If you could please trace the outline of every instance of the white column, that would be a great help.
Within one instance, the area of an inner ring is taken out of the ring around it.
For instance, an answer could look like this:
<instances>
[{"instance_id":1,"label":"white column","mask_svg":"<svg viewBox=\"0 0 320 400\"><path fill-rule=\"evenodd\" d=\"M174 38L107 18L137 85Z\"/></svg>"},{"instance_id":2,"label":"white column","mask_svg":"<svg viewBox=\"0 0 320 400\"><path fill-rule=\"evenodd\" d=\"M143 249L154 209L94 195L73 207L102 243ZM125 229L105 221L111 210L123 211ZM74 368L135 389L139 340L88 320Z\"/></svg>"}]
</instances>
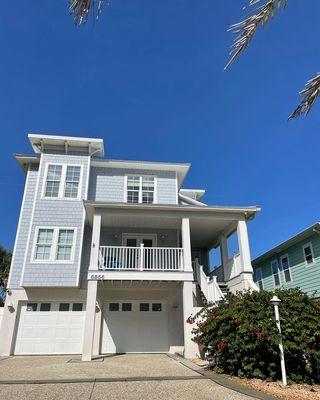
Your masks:
<instances>
[{"instance_id":1,"label":"white column","mask_svg":"<svg viewBox=\"0 0 320 400\"><path fill-rule=\"evenodd\" d=\"M82 361L91 361L93 353L93 349L95 326L96 303L97 297L97 286L98 282L89 280L87 283L87 295L86 310L84 332L83 338L83 342ZM101 219L101 214L94 214L93 220L92 237L90 260L89 270L98 270L99 249L100 241Z\"/></svg>"},{"instance_id":2,"label":"white column","mask_svg":"<svg viewBox=\"0 0 320 400\"><path fill-rule=\"evenodd\" d=\"M83 342L82 361L91 361L93 353L94 332L95 324L96 305L97 291L97 281L88 281L87 294L86 310L84 331Z\"/></svg>"},{"instance_id":3,"label":"white column","mask_svg":"<svg viewBox=\"0 0 320 400\"><path fill-rule=\"evenodd\" d=\"M253 272L253 269L251 264L251 260L248 235L246 220L239 220L238 222L237 229L237 233L239 250L241 262L242 270L242 272Z\"/></svg>"},{"instance_id":4,"label":"white column","mask_svg":"<svg viewBox=\"0 0 320 400\"><path fill-rule=\"evenodd\" d=\"M97 297L96 308L95 318L94 331L93 347L92 356L96 356L100 354L100 337L101 333L102 317L102 308L103 304L101 298Z\"/></svg>"},{"instance_id":5,"label":"white column","mask_svg":"<svg viewBox=\"0 0 320 400\"><path fill-rule=\"evenodd\" d=\"M220 244L220 248L221 260L223 273L223 277L224 281L226 276L227 276L226 271L228 260L228 254L227 239L225 235L223 234L221 234L219 240Z\"/></svg>"},{"instance_id":6,"label":"white column","mask_svg":"<svg viewBox=\"0 0 320 400\"><path fill-rule=\"evenodd\" d=\"M91 248L90 261L89 270L97 270L98 268L99 252L100 239L101 223L101 215L99 214L94 214L93 218L92 237Z\"/></svg>"},{"instance_id":7,"label":"white column","mask_svg":"<svg viewBox=\"0 0 320 400\"><path fill-rule=\"evenodd\" d=\"M193 282L183 282L183 313L184 325L183 323L184 331L184 358L195 358L197 354L197 345L191 340L193 336L192 333L193 326L186 322L188 318L193 312Z\"/></svg>"},{"instance_id":8,"label":"white column","mask_svg":"<svg viewBox=\"0 0 320 400\"><path fill-rule=\"evenodd\" d=\"M187 271L192 271L192 262L191 249L190 228L190 223L189 218L182 218L181 230L182 242L183 252L184 270Z\"/></svg>"}]
</instances>

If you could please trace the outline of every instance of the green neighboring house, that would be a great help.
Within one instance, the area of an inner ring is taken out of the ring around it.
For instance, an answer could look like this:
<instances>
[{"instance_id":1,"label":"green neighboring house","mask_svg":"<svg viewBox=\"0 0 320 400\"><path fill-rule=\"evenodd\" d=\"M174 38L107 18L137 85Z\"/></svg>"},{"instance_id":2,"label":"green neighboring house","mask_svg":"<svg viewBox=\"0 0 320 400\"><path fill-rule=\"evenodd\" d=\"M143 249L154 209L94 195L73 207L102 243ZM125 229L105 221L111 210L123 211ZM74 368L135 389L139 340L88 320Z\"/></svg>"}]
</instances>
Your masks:
<instances>
[{"instance_id":1,"label":"green neighboring house","mask_svg":"<svg viewBox=\"0 0 320 400\"><path fill-rule=\"evenodd\" d=\"M252 265L254 269L254 279L257 285L262 289L270 291L279 288L289 288L298 287L303 291L314 297L320 297L320 221L261 255L252 261Z\"/></svg>"}]
</instances>

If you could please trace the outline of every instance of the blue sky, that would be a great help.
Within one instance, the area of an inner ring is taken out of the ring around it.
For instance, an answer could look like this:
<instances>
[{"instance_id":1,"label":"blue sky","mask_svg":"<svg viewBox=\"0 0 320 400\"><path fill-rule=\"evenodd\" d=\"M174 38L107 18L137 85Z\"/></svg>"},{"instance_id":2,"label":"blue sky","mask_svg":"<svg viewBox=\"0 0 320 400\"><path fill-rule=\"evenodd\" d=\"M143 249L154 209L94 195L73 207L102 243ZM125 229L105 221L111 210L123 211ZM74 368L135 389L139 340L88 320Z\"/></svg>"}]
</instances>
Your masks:
<instances>
[{"instance_id":1,"label":"blue sky","mask_svg":"<svg viewBox=\"0 0 320 400\"><path fill-rule=\"evenodd\" d=\"M262 211L249 226L252 254L255 256L319 219L319 119L320 103L316 104L308 118L287 122L287 117L298 102L298 92L306 81L320 69L320 57L317 45L319 35L318 20L320 5L318 0L309 0L306 8L304 2L289 2L287 9L257 35L247 52L227 72L223 71L232 37L227 31L228 25L240 18L245 1L213 0L113 0L95 27L90 21L85 27L76 28L67 12L67 0L34 0L30 2L18 0L13 3L6 2L1 6L0 26L1 63L0 120L1 143L0 148L1 176L0 181L2 220L0 231L0 243L9 248L13 247L24 183L23 173L13 158L13 153L31 153L27 132L65 134L104 137L107 158L192 162L192 167L184 186L207 189L206 203L221 205L261 205Z\"/></svg>"}]
</instances>

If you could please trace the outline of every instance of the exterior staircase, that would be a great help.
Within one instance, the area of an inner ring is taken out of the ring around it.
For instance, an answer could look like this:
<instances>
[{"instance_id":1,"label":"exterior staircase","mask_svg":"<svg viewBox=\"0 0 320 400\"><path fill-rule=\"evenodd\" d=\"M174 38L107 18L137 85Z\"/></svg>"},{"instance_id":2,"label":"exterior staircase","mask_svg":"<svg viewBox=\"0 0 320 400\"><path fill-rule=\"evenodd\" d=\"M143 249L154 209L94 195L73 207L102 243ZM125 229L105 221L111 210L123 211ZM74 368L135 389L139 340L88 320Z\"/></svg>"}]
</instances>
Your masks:
<instances>
[{"instance_id":1,"label":"exterior staircase","mask_svg":"<svg viewBox=\"0 0 320 400\"><path fill-rule=\"evenodd\" d=\"M217 278L215 275L211 278L205 274L202 264L201 266L198 262L194 262L194 268L196 281L199 287L201 294L202 301L204 305L213 305L215 304L224 297L223 293L217 282Z\"/></svg>"}]
</instances>

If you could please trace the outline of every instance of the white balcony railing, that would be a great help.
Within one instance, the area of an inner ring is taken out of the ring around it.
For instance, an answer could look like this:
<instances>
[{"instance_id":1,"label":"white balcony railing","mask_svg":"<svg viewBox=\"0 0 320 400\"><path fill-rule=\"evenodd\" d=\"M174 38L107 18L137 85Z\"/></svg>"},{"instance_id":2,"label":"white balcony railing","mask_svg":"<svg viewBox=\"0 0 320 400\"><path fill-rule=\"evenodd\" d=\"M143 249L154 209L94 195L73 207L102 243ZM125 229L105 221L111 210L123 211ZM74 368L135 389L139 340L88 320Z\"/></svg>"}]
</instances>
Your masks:
<instances>
[{"instance_id":1,"label":"white balcony railing","mask_svg":"<svg viewBox=\"0 0 320 400\"><path fill-rule=\"evenodd\" d=\"M183 264L183 248L177 248L147 247L142 246L138 247L112 246L101 246L99 254L99 270L138 270L145 271L143 270L181 271L184 269Z\"/></svg>"}]
</instances>

